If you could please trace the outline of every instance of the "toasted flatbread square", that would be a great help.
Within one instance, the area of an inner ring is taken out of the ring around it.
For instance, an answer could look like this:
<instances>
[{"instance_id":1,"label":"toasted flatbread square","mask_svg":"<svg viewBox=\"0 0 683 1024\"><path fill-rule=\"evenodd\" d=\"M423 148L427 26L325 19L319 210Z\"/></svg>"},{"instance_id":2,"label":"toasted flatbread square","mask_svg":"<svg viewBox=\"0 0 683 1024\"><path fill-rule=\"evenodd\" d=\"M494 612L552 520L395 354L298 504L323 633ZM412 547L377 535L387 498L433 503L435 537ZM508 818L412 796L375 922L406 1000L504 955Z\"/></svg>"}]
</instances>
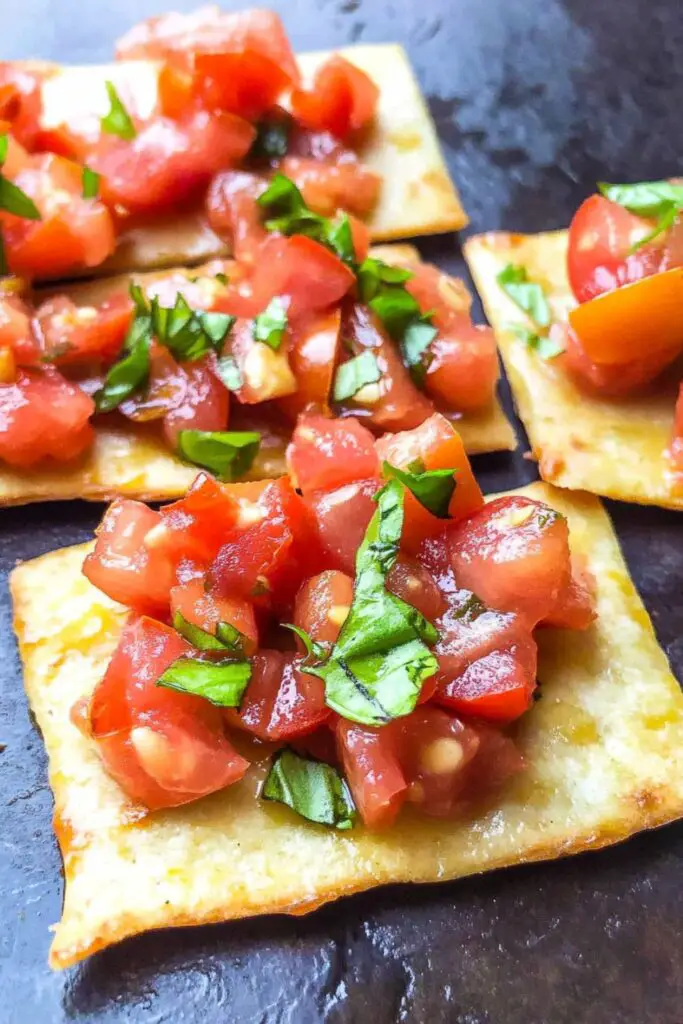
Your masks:
<instances>
[{"instance_id":1,"label":"toasted flatbread square","mask_svg":"<svg viewBox=\"0 0 683 1024\"><path fill-rule=\"evenodd\" d=\"M541 698L519 724L518 740L529 767L506 787L492 807L470 820L448 822L402 815L395 827L381 834L366 831L332 832L302 820L282 806L258 801L254 796L266 766L255 766L239 784L187 807L149 814L132 805L105 772L93 745L68 719L73 702L93 691L115 646L126 613L92 586L79 571L89 544L56 551L16 568L10 582L27 694L48 751L50 783L55 796L55 827L64 859L66 887L62 920L56 927L49 963L61 969L118 940L151 929L207 923L271 912L303 913L340 896L393 882L433 882L603 846L683 815L683 697L630 578L607 516L596 498L536 483L519 491L550 503L569 518L573 551L585 558L597 581L598 622L586 633L545 630L539 634Z\"/></svg>"},{"instance_id":2,"label":"toasted flatbread square","mask_svg":"<svg viewBox=\"0 0 683 1024\"><path fill-rule=\"evenodd\" d=\"M358 152L362 162L384 178L379 203L368 223L374 239L385 240L457 230L469 223L442 156L434 124L404 49L397 44L352 46L338 52L370 75L381 91L375 126ZM103 116L110 109L104 82L111 79L122 96L135 96L135 110L142 116L149 116L156 103L159 64L148 61L128 61L105 65L59 67L43 86L43 126L49 128L90 115ZM95 271L104 274L120 270L141 270L200 262L227 253L226 245L210 230L201 209L129 231L121 236L115 255ZM298 59L303 74L308 77L331 55L325 51L300 55Z\"/></svg>"},{"instance_id":3,"label":"toasted flatbread square","mask_svg":"<svg viewBox=\"0 0 683 1024\"><path fill-rule=\"evenodd\" d=\"M116 425L97 425L95 445L80 459L70 464L53 464L18 471L0 462L0 507L52 500L82 499L97 501L109 500L118 495L145 500L164 500L181 496L195 477L198 468L183 464L166 445L154 429L121 419ZM490 406L477 412L465 414L454 422L470 454L514 449L517 439L497 397ZM99 304L109 295L128 287L129 275L119 275L60 287L58 292L65 293L81 304ZM284 453L288 438L283 435L265 441L246 479L276 478L286 472ZM407 245L377 246L372 252L386 261L409 265L420 260L417 250ZM143 283L170 273L166 270L134 274L134 279ZM175 268L173 272L193 276L201 272L201 266L190 269ZM458 289L464 292L464 286L459 282Z\"/></svg>"},{"instance_id":4,"label":"toasted flatbread square","mask_svg":"<svg viewBox=\"0 0 683 1024\"><path fill-rule=\"evenodd\" d=\"M494 328L520 417L524 423L543 479L563 487L582 489L620 500L683 509L683 488L676 484L665 454L672 433L677 389L675 377L647 394L616 400L593 397L579 390L562 371L520 342L508 326L515 323L531 327L531 323L499 286L495 277L509 262L525 266L530 278L544 286L555 319L565 319L575 303L566 274L567 231L560 231L535 235L523 235L495 232L469 238L463 249L489 321Z\"/></svg>"}]
</instances>

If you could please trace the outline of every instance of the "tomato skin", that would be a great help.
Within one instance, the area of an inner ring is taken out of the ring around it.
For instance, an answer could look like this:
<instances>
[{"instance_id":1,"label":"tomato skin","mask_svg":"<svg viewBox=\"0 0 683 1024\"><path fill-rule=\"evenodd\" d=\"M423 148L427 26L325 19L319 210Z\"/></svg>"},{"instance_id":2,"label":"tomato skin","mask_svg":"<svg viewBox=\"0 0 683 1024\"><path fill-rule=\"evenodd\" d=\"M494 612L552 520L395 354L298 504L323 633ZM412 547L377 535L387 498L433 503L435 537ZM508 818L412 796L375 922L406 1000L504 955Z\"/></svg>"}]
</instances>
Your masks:
<instances>
[{"instance_id":1,"label":"tomato skin","mask_svg":"<svg viewBox=\"0 0 683 1024\"><path fill-rule=\"evenodd\" d=\"M595 579L588 570L573 567L572 574L567 586L561 593L558 599L557 605L550 615L541 621L539 625L548 627L581 630L589 628L597 616L595 609Z\"/></svg>"},{"instance_id":2,"label":"tomato skin","mask_svg":"<svg viewBox=\"0 0 683 1024\"><path fill-rule=\"evenodd\" d=\"M40 361L40 349L34 332L31 311L28 305L19 295L0 295L0 348L10 349L13 353L16 364L23 366L32 366Z\"/></svg>"},{"instance_id":3,"label":"tomato skin","mask_svg":"<svg viewBox=\"0 0 683 1024\"><path fill-rule=\"evenodd\" d=\"M230 112L248 120L255 120L272 108L289 83L289 76L277 63L262 53L250 49L240 53L226 52L198 52L193 59L195 87L200 103L208 109Z\"/></svg>"},{"instance_id":4,"label":"tomato skin","mask_svg":"<svg viewBox=\"0 0 683 1024\"><path fill-rule=\"evenodd\" d=\"M532 705L535 686L536 652L534 641L529 638L525 644L514 644L508 649L495 650L470 663L458 677L450 679L441 674L437 683L436 701L465 716L471 715L494 722L510 722L519 717Z\"/></svg>"},{"instance_id":5,"label":"tomato skin","mask_svg":"<svg viewBox=\"0 0 683 1024\"><path fill-rule=\"evenodd\" d=\"M267 179L263 176L240 170L219 171L211 181L206 200L206 207L210 227L220 238L230 241L235 258L241 262L254 263L263 244L268 239L269 233L263 225L262 212L255 199L267 188Z\"/></svg>"},{"instance_id":6,"label":"tomato skin","mask_svg":"<svg viewBox=\"0 0 683 1024\"><path fill-rule=\"evenodd\" d=\"M292 155L287 155L281 163L281 172L293 181L302 193L306 204L317 213L331 218L339 209L361 218L365 218L376 208L382 187L382 178L362 164L354 157L335 162ZM354 226L360 223L354 219L352 226L354 237L354 247L357 261L362 261L367 253L367 243Z\"/></svg>"},{"instance_id":7,"label":"tomato skin","mask_svg":"<svg viewBox=\"0 0 683 1024\"><path fill-rule=\"evenodd\" d=\"M294 624L303 629L317 642L335 644L353 598L353 578L336 570L326 570L303 583L296 596L293 617ZM300 651L304 654L301 642L297 641Z\"/></svg>"},{"instance_id":8,"label":"tomato skin","mask_svg":"<svg viewBox=\"0 0 683 1024\"><path fill-rule=\"evenodd\" d=\"M323 310L339 302L355 282L354 274L341 260L321 244L307 237L298 235L287 238L271 235L262 247L251 281L252 292L259 309L264 309L274 296L290 296L288 311L292 318L307 312Z\"/></svg>"},{"instance_id":9,"label":"tomato skin","mask_svg":"<svg viewBox=\"0 0 683 1024\"><path fill-rule=\"evenodd\" d=\"M568 374L582 390L599 395L616 398L634 393L646 387L658 377L675 356L675 353L659 352L649 353L643 358L620 364L595 364L587 355L580 340L569 324L555 323L551 328L550 336L561 345L564 351L553 360L553 364L560 370Z\"/></svg>"},{"instance_id":10,"label":"tomato skin","mask_svg":"<svg viewBox=\"0 0 683 1024\"><path fill-rule=\"evenodd\" d=\"M170 590L175 583L173 562L164 546L156 546L148 542L149 534L162 522L160 514L140 502L118 498L108 508L97 531L95 548L84 560L83 572L93 585L113 599L144 614L164 616L168 612Z\"/></svg>"},{"instance_id":11,"label":"tomato skin","mask_svg":"<svg viewBox=\"0 0 683 1024\"><path fill-rule=\"evenodd\" d=\"M366 307L357 303L350 303L345 313L341 334L352 346L354 356L370 349L374 354L382 376L377 383L368 385L355 395L350 404L359 417L365 415L372 424L383 431L396 431L416 427L434 412L433 405L425 395L416 388L402 362L395 345L389 338L373 313Z\"/></svg>"},{"instance_id":12,"label":"tomato skin","mask_svg":"<svg viewBox=\"0 0 683 1024\"><path fill-rule=\"evenodd\" d=\"M319 415L303 414L298 421L287 449L287 467L292 480L305 496L315 491L329 491L356 480L378 475L379 463L375 449L373 435L355 419L334 420Z\"/></svg>"},{"instance_id":13,"label":"tomato skin","mask_svg":"<svg viewBox=\"0 0 683 1024\"><path fill-rule=\"evenodd\" d=\"M425 376L425 388L432 397L446 404L449 409L466 412L484 408L493 401L499 374L497 351L495 337L491 328L481 325L473 325L468 317L462 317L459 323L451 327L448 334L439 334L432 343L431 350L432 358Z\"/></svg>"},{"instance_id":14,"label":"tomato skin","mask_svg":"<svg viewBox=\"0 0 683 1024\"><path fill-rule=\"evenodd\" d=\"M448 528L448 540L451 562L458 585L474 592L490 607L517 612L534 625L553 611L569 582L571 571L567 520L536 500L520 496L497 498L467 518Z\"/></svg>"},{"instance_id":15,"label":"tomato skin","mask_svg":"<svg viewBox=\"0 0 683 1024\"><path fill-rule=\"evenodd\" d=\"M295 89L291 97L292 111L296 119L310 129L328 131L341 139L353 132L365 128L374 118L380 90L364 72L339 55L333 55L317 70L311 90Z\"/></svg>"},{"instance_id":16,"label":"tomato skin","mask_svg":"<svg viewBox=\"0 0 683 1024\"><path fill-rule=\"evenodd\" d=\"M374 477L364 480L358 480L331 491L313 493L305 500L314 517L318 537L326 564L354 577L356 554L376 507L373 497L383 485L382 479Z\"/></svg>"},{"instance_id":17,"label":"tomato skin","mask_svg":"<svg viewBox=\"0 0 683 1024\"><path fill-rule=\"evenodd\" d=\"M224 384L210 371L208 357L201 360L184 364L182 368L186 383L182 399L170 409L164 417L163 428L165 438L172 449L176 449L179 431L188 429L208 431L221 431L227 429L229 414L229 393Z\"/></svg>"},{"instance_id":18,"label":"tomato skin","mask_svg":"<svg viewBox=\"0 0 683 1024\"><path fill-rule=\"evenodd\" d=\"M193 482L184 497L160 509L160 522L168 529L170 550L178 551L181 556L196 559L206 563L212 559L236 526L240 515L240 502L228 489L206 474L200 473Z\"/></svg>"},{"instance_id":19,"label":"tomato skin","mask_svg":"<svg viewBox=\"0 0 683 1024\"><path fill-rule=\"evenodd\" d=\"M63 366L77 365L85 360L98 359L108 362L116 357L121 348L131 321L132 305L128 295L122 293L113 295L98 306L79 306L64 294L50 297L37 308L35 316L44 354L54 365Z\"/></svg>"},{"instance_id":20,"label":"tomato skin","mask_svg":"<svg viewBox=\"0 0 683 1024\"><path fill-rule=\"evenodd\" d=\"M345 776L351 789L353 797L364 824L370 828L386 828L394 821L405 799L408 786L386 727L376 729L338 718L336 726L337 741Z\"/></svg>"},{"instance_id":21,"label":"tomato skin","mask_svg":"<svg viewBox=\"0 0 683 1024\"><path fill-rule=\"evenodd\" d=\"M202 579L196 579L173 587L170 592L171 618L178 612L187 620L205 631L215 634L216 628L219 622L227 622L240 631L247 639L244 648L246 656L254 655L258 647L258 631L253 605L244 599L236 598L221 598L206 592Z\"/></svg>"},{"instance_id":22,"label":"tomato skin","mask_svg":"<svg viewBox=\"0 0 683 1024\"><path fill-rule=\"evenodd\" d=\"M40 131L40 119L42 111L41 93L43 81L52 72L47 65L44 71L34 70L29 71L13 62L0 62L0 119L10 122L12 134L24 146L32 150ZM14 173L6 165L8 175Z\"/></svg>"},{"instance_id":23,"label":"tomato skin","mask_svg":"<svg viewBox=\"0 0 683 1024\"><path fill-rule=\"evenodd\" d=\"M436 620L445 610L445 600L434 579L427 569L415 559L401 555L387 575L386 582L387 590L415 608L430 621Z\"/></svg>"},{"instance_id":24,"label":"tomato skin","mask_svg":"<svg viewBox=\"0 0 683 1024\"><path fill-rule=\"evenodd\" d=\"M62 463L76 458L88 449L94 440L94 433L89 421L95 410L93 401L76 385L64 379L56 369L46 368L42 370L19 370L12 382L0 385L0 459L12 466L23 468L34 465L44 459L54 459Z\"/></svg>"},{"instance_id":25,"label":"tomato skin","mask_svg":"<svg viewBox=\"0 0 683 1024\"><path fill-rule=\"evenodd\" d=\"M149 618L132 617L126 625L105 676L94 691L88 707L89 728L107 770L130 797L153 810L181 805L223 788L242 778L250 764L233 750L223 732L220 711L200 698L155 685L158 678L176 659L191 649L173 629Z\"/></svg>"},{"instance_id":26,"label":"tomato skin","mask_svg":"<svg viewBox=\"0 0 683 1024\"><path fill-rule=\"evenodd\" d=\"M239 710L226 708L225 716L229 725L248 731L263 741L283 741L306 734L317 728L329 717L331 712L324 702L324 684L322 680L301 670L298 656L279 651L262 649L255 654L252 663L252 675L247 687Z\"/></svg>"},{"instance_id":27,"label":"tomato skin","mask_svg":"<svg viewBox=\"0 0 683 1024\"><path fill-rule=\"evenodd\" d=\"M483 504L483 495L475 478L460 435L441 414L436 413L412 430L386 435L376 441L377 453L381 461L405 470L414 462L420 461L424 464L425 470L452 469L456 471L456 486L449 504L448 515L454 519L462 518L481 508ZM406 551L416 553L426 537L439 534L443 531L445 522L428 511L407 489L404 498L404 525L401 544Z\"/></svg>"},{"instance_id":28,"label":"tomato skin","mask_svg":"<svg viewBox=\"0 0 683 1024\"><path fill-rule=\"evenodd\" d=\"M298 386L296 392L279 400L280 408L294 420L303 411L328 412L337 360L341 323L341 310L337 308L299 318L296 322L290 325L289 361Z\"/></svg>"}]
</instances>

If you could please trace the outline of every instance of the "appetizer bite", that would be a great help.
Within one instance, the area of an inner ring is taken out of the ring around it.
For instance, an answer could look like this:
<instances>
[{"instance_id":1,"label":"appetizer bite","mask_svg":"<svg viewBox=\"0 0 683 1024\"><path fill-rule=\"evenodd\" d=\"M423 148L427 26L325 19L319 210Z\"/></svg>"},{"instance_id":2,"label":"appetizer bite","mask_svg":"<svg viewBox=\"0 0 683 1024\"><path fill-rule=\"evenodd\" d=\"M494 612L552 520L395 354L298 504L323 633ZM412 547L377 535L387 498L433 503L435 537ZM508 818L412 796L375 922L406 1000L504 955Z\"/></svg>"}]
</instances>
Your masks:
<instances>
[{"instance_id":1,"label":"appetizer bite","mask_svg":"<svg viewBox=\"0 0 683 1024\"><path fill-rule=\"evenodd\" d=\"M214 261L197 268L94 281L56 292L23 293L12 278L0 296L0 504L73 497L100 499L120 493L150 499L184 494L200 466L224 480L271 477L284 473L284 450L299 411L357 415L375 433L417 426L439 409L460 423L469 451L513 448L515 436L496 398L498 362L492 329L471 324L469 296L462 283L423 263L411 248L397 247L368 252L368 230L349 214L325 219L311 210L293 181L279 174L263 185L255 203L259 219L242 224L241 239L258 258Z\"/></svg>"},{"instance_id":2,"label":"appetizer bite","mask_svg":"<svg viewBox=\"0 0 683 1024\"><path fill-rule=\"evenodd\" d=\"M520 415L524 422L543 478L566 487L586 489L612 498L683 509L683 328L680 312L683 302L683 184L664 181L623 185L604 184L578 210L568 231L529 236L493 232L470 239L465 247L468 262L498 340Z\"/></svg>"},{"instance_id":3,"label":"appetizer bite","mask_svg":"<svg viewBox=\"0 0 683 1024\"><path fill-rule=\"evenodd\" d=\"M484 502L458 435L438 413L411 431L375 439L358 420L303 414L286 453L290 475L271 481L227 485L201 474L182 499L157 511L121 498L106 511L95 544L55 552L17 568L10 579L27 692L48 749L57 833L65 862L66 900L51 952L52 966L64 967L117 940L150 928L215 921L270 911L304 912L345 893L392 881L431 881L605 844L682 814L683 699L623 565L609 522L596 500L537 485Z\"/></svg>"},{"instance_id":4,"label":"appetizer bite","mask_svg":"<svg viewBox=\"0 0 683 1024\"><path fill-rule=\"evenodd\" d=\"M294 55L279 17L266 9L229 13L208 5L191 14L168 14L142 22L118 41L114 65L69 68L36 61L0 63L1 196L0 203L4 272L34 279L52 279L119 269L143 269L205 260L232 251L246 258L239 226L257 218L255 200L264 182L278 169L296 182L314 212L328 216L341 208L363 219L376 240L458 229L467 221L441 156L433 124L402 48L395 46L354 47L335 54Z\"/></svg>"}]
</instances>

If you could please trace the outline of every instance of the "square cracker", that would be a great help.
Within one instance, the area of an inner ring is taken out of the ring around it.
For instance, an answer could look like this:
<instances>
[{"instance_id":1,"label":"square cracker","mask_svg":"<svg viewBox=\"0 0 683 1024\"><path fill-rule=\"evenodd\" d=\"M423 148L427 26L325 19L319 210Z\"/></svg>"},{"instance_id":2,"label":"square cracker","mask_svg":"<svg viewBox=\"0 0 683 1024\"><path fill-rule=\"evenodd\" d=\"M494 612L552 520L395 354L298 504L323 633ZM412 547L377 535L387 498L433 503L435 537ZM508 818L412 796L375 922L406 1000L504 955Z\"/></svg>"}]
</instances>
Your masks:
<instances>
[{"instance_id":1,"label":"square cracker","mask_svg":"<svg viewBox=\"0 0 683 1024\"><path fill-rule=\"evenodd\" d=\"M103 768L93 745L69 721L69 709L77 699L90 694L105 670L126 612L92 587L79 570L88 545L58 550L15 568L10 581L26 691L49 754L49 776L55 799L55 826L64 861L66 888L62 919L56 928L49 959L53 967L63 968L121 939L151 929L215 922L270 912L303 913L339 896L394 882L433 882L603 846L683 815L683 697L628 574L608 518L596 498L536 483L520 491L547 502L569 517L573 550L585 558L597 581L598 621L585 633L539 630L541 698L518 725L518 738L528 769L509 783L493 806L472 819L452 822L421 819L405 814L388 832L333 832L302 820L283 806L256 801L255 792L266 766L255 766L239 784L186 807L150 814L132 806Z\"/></svg>"},{"instance_id":2,"label":"square cracker","mask_svg":"<svg viewBox=\"0 0 683 1024\"><path fill-rule=\"evenodd\" d=\"M158 435L157 430L117 418L96 426L94 446L81 458L69 464L54 463L20 471L0 463L0 507L42 501L76 499L99 501L110 500L118 495L143 500L164 500L182 496L199 470L181 462ZM479 411L465 414L454 422L470 454L514 449L516 442L514 431L496 397L491 405ZM59 293L65 293L81 304L98 304L112 293L128 288L128 274L59 287ZM245 479L276 478L286 472L285 449L288 437L274 436L264 444ZM394 245L377 246L372 252L386 261L409 265L420 261L419 253L412 245ZM201 266L134 274L135 280L144 283L174 272L192 276L201 272ZM467 305L471 299L459 281L457 287Z\"/></svg>"},{"instance_id":3,"label":"square cracker","mask_svg":"<svg viewBox=\"0 0 683 1024\"><path fill-rule=\"evenodd\" d=\"M494 327L519 414L524 423L543 479L563 487L582 489L620 500L683 509L683 486L676 484L665 454L672 433L677 387L674 374L661 386L648 393L617 400L595 397L580 391L562 371L523 344L508 328L512 324L533 325L498 285L495 277L509 262L525 266L531 279L543 285L555 319L565 319L575 303L566 274L567 231L560 231L535 235L523 235L495 232L469 238L465 245L465 255L490 323Z\"/></svg>"},{"instance_id":4,"label":"square cracker","mask_svg":"<svg viewBox=\"0 0 683 1024\"><path fill-rule=\"evenodd\" d=\"M379 203L367 223L375 240L387 240L457 230L469 223L444 161L433 122L405 51L397 44L358 45L337 51L371 76L381 90L375 125L357 151L362 162L384 178ZM101 117L110 109L104 82L112 80L124 99L129 94L135 98L134 109L146 117L153 111L157 96L158 64L147 61L123 61L108 65L58 67L43 85L43 127L50 128L86 115ZM227 253L226 245L210 230L201 209L123 233L113 257L96 270L97 274L200 262ZM297 60L307 79L331 54L325 51L300 55Z\"/></svg>"}]
</instances>

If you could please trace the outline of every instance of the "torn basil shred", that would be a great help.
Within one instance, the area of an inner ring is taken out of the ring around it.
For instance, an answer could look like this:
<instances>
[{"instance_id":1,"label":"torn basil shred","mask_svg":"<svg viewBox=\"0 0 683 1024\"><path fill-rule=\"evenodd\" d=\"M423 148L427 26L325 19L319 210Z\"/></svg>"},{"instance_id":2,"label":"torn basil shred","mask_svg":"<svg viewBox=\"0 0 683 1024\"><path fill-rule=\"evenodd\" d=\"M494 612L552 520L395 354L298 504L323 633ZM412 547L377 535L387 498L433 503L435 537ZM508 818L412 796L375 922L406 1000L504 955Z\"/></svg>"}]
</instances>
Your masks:
<instances>
[{"instance_id":1,"label":"torn basil shred","mask_svg":"<svg viewBox=\"0 0 683 1024\"><path fill-rule=\"evenodd\" d=\"M377 359L373 352L366 350L360 354L340 364L336 371L333 392L334 402L342 402L356 396L365 386L379 382L382 375Z\"/></svg>"},{"instance_id":2,"label":"torn basil shred","mask_svg":"<svg viewBox=\"0 0 683 1024\"><path fill-rule=\"evenodd\" d=\"M383 465L383 473L386 479L394 478L400 481L428 511L439 518L447 519L449 515L449 505L457 484L454 469L440 469L426 470L423 463L414 464L405 470L394 466L385 461Z\"/></svg>"},{"instance_id":3,"label":"torn basil shred","mask_svg":"<svg viewBox=\"0 0 683 1024\"><path fill-rule=\"evenodd\" d=\"M301 756L291 749L286 748L275 755L268 775L261 791L261 797L266 800L284 804L309 821L343 830L351 829L355 822L357 813L349 787L340 772L331 765L309 758Z\"/></svg>"},{"instance_id":4,"label":"torn basil shred","mask_svg":"<svg viewBox=\"0 0 683 1024\"><path fill-rule=\"evenodd\" d=\"M201 656L193 657L188 655L179 658L168 667L158 679L156 685L201 697L220 707L239 707L252 672L251 662L247 659L227 658L223 660L216 660Z\"/></svg>"},{"instance_id":5,"label":"torn basil shred","mask_svg":"<svg viewBox=\"0 0 683 1024\"><path fill-rule=\"evenodd\" d=\"M229 482L240 478L250 469L259 451L261 438L260 433L252 431L204 431L187 429L178 433L178 453L185 461L210 471L220 480Z\"/></svg>"}]
</instances>

